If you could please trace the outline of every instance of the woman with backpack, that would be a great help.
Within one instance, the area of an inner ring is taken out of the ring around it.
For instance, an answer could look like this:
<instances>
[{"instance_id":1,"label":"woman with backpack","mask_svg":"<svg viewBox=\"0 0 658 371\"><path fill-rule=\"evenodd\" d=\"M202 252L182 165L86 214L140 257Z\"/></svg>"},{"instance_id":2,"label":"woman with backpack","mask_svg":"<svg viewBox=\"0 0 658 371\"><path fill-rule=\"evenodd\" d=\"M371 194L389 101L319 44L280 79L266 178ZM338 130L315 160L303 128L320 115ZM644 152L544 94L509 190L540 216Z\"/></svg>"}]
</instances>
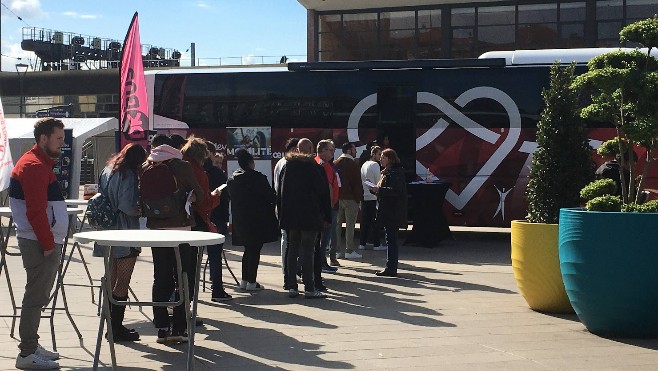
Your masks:
<instances>
[{"instance_id":1,"label":"woman with backpack","mask_svg":"<svg viewBox=\"0 0 658 371\"><path fill-rule=\"evenodd\" d=\"M274 191L265 175L255 170L254 158L247 150L239 149L235 153L239 166L233 173L226 184L230 195L233 226L232 245L237 246L244 246L245 250L242 259L242 280L240 284L240 288L247 291L258 291L265 288L257 282L257 274L263 243L277 241L279 237L279 228L275 213L276 196Z\"/></svg>"},{"instance_id":2,"label":"woman with backpack","mask_svg":"<svg viewBox=\"0 0 658 371\"><path fill-rule=\"evenodd\" d=\"M99 178L99 186L101 191L108 199L113 210L118 210L117 223L115 229L140 229L139 218L141 214L138 188L140 171L142 164L146 159L146 153L143 147L135 143L130 143L108 161ZM129 247L119 247L115 246L112 250L112 264L111 281L113 298L118 301L127 301L129 285L137 257L141 253L141 248ZM113 337L115 342L139 340L139 334L135 331L122 326L125 312L125 305L111 305L110 309ZM95 246L95 256L100 248Z\"/></svg>"}]
</instances>

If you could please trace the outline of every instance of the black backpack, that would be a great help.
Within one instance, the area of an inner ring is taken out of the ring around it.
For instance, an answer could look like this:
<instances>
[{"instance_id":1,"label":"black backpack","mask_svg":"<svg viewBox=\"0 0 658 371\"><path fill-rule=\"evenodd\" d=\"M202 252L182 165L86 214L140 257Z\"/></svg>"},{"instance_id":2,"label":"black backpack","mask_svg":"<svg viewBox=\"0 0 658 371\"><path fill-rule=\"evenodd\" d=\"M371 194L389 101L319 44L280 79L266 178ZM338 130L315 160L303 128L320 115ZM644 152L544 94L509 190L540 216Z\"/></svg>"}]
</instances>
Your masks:
<instances>
[{"instance_id":1,"label":"black backpack","mask_svg":"<svg viewBox=\"0 0 658 371\"><path fill-rule=\"evenodd\" d=\"M144 170L140 179L139 190L142 211L142 215L148 218L165 219L178 215L184 211L185 193L178 188L177 180L172 171L168 159L167 161L151 163Z\"/></svg>"}]
</instances>

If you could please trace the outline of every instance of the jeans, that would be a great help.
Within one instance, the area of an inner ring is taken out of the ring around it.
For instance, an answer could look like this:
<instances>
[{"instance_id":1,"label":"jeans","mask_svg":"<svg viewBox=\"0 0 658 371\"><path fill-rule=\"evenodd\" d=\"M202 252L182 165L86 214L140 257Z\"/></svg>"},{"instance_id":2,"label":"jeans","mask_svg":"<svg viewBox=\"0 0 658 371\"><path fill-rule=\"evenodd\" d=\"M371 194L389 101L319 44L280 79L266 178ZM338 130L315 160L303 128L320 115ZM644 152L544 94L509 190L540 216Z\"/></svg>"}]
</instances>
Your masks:
<instances>
[{"instance_id":1,"label":"jeans","mask_svg":"<svg viewBox=\"0 0 658 371\"><path fill-rule=\"evenodd\" d=\"M372 236L373 246L378 247L380 244L380 236L379 232L380 228L378 228L376 221L377 203L376 199L369 201L364 201L362 204L362 213L360 235L360 245L365 246L368 241L368 237Z\"/></svg>"},{"instance_id":2,"label":"jeans","mask_svg":"<svg viewBox=\"0 0 658 371\"><path fill-rule=\"evenodd\" d=\"M263 243L255 245L247 245L244 247L245 249L242 259L242 280L251 283L255 283L257 278L257 272L260 260L261 255L261 251Z\"/></svg>"},{"instance_id":3,"label":"jeans","mask_svg":"<svg viewBox=\"0 0 658 371\"><path fill-rule=\"evenodd\" d=\"M282 270L284 274L284 278L285 277L286 271L286 260L288 245L288 241L287 234L286 230L281 229L281 252L282 266Z\"/></svg>"},{"instance_id":4,"label":"jeans","mask_svg":"<svg viewBox=\"0 0 658 371\"><path fill-rule=\"evenodd\" d=\"M325 252L329 246L329 253L332 258L336 258L337 246L336 234L337 212L337 208L332 208L331 217L331 224L322 230L321 235L320 248L324 255Z\"/></svg>"},{"instance_id":5,"label":"jeans","mask_svg":"<svg viewBox=\"0 0 658 371\"><path fill-rule=\"evenodd\" d=\"M336 229L337 239L339 247L338 251L341 253L350 253L355 251L354 232L357 217L359 209L359 202L352 200L339 200L339 206L337 216ZM345 243L343 244L341 240L342 224L344 221L346 224Z\"/></svg>"},{"instance_id":6,"label":"jeans","mask_svg":"<svg viewBox=\"0 0 658 371\"><path fill-rule=\"evenodd\" d=\"M212 290L221 290L223 287L223 283L222 272L223 266L222 260L223 244L219 244L217 245L211 245L207 246L208 262L209 262L210 274L212 285ZM227 237L227 230L226 223L216 223L218 232L219 233Z\"/></svg>"},{"instance_id":7,"label":"jeans","mask_svg":"<svg viewBox=\"0 0 658 371\"><path fill-rule=\"evenodd\" d=\"M50 294L56 279L61 257L62 245L56 244L52 253L48 256L44 256L42 248L38 241L18 237L17 240L26 274L27 279L22 304L19 327L19 335L21 340L19 347L21 356L28 356L36 351L39 337L38 332L41 316L42 307L49 302Z\"/></svg>"},{"instance_id":8,"label":"jeans","mask_svg":"<svg viewBox=\"0 0 658 371\"><path fill-rule=\"evenodd\" d=\"M395 273L397 272L398 264L398 227L396 226L392 227L388 226L384 228L386 241L388 246L387 251L387 255L386 270Z\"/></svg>"},{"instance_id":9,"label":"jeans","mask_svg":"<svg viewBox=\"0 0 658 371\"><path fill-rule=\"evenodd\" d=\"M297 283L296 278L298 259L301 261L304 286L306 291L315 291L314 276L314 266L313 262L314 252L317 235L317 231L308 231L291 229L287 231L289 244L287 254L287 260L285 280L285 289L297 289Z\"/></svg>"}]
</instances>

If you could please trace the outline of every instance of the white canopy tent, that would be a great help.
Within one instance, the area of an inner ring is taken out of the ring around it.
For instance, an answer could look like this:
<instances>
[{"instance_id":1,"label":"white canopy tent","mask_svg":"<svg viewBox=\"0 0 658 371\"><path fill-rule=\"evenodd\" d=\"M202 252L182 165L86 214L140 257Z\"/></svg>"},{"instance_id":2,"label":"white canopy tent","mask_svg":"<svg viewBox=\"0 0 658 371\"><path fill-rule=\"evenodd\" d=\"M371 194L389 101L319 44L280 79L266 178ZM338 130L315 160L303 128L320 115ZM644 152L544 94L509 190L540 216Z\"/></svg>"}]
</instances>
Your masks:
<instances>
[{"instance_id":1,"label":"white canopy tent","mask_svg":"<svg viewBox=\"0 0 658 371\"><path fill-rule=\"evenodd\" d=\"M115 118L60 118L67 129L73 129L73 143L72 141L73 151L71 179L72 184L76 185L80 185L81 165L82 147L85 141L94 136L108 132L118 130L118 120ZM12 156L14 163L27 151L33 146L35 142L33 134L34 124L38 119L36 118L5 118L7 129L7 135ZM79 198L79 187L73 186L70 198Z\"/></svg>"}]
</instances>

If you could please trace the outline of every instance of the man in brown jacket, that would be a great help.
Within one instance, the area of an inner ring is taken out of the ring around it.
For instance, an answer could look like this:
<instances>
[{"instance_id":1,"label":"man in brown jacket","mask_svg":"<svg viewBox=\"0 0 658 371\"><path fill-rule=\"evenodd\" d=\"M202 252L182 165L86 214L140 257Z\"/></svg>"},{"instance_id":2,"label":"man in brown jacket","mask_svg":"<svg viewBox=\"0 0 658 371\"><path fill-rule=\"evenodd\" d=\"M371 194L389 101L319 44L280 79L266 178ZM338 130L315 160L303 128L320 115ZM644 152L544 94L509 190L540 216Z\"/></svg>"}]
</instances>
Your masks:
<instances>
[{"instance_id":1,"label":"man in brown jacket","mask_svg":"<svg viewBox=\"0 0 658 371\"><path fill-rule=\"evenodd\" d=\"M363 189L360 174L360 167L358 163L355 159L356 153L356 148L354 143L346 142L342 147L342 154L334 163L340 178L340 184L338 210L336 228L338 244L338 258L353 259L359 259L363 256L356 251L354 237L354 230L360 203L363 199ZM343 221L346 225L345 241L344 244L341 235Z\"/></svg>"}]
</instances>

